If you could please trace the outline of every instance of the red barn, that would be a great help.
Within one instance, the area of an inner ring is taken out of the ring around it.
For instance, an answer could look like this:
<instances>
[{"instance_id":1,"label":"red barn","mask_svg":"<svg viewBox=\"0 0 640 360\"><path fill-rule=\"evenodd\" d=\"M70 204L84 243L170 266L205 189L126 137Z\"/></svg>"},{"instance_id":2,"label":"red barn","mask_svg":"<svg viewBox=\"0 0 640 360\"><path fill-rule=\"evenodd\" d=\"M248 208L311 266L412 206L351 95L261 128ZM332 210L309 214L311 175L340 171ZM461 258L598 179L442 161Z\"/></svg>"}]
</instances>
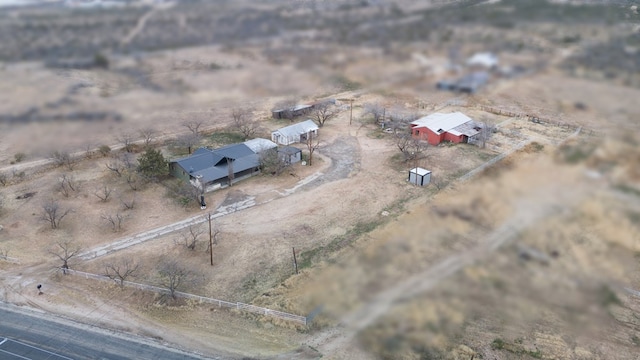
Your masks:
<instances>
[{"instance_id":1,"label":"red barn","mask_svg":"<svg viewBox=\"0 0 640 360\"><path fill-rule=\"evenodd\" d=\"M480 130L480 125L476 124L472 119L460 112L453 113L435 113L414 121L410 125L412 137L417 139L426 140L432 145L437 145L443 141L449 141L455 143L460 143L465 142L474 143Z\"/></svg>"}]
</instances>

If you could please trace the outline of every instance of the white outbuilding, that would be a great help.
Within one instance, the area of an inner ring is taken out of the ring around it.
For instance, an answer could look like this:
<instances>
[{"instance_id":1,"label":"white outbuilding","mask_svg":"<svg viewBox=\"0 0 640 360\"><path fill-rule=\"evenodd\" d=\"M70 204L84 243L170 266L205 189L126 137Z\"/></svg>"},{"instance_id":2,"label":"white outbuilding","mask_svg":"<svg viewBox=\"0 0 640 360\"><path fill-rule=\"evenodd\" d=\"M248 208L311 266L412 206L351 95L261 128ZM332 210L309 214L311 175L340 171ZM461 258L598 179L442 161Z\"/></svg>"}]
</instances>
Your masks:
<instances>
[{"instance_id":1,"label":"white outbuilding","mask_svg":"<svg viewBox=\"0 0 640 360\"><path fill-rule=\"evenodd\" d=\"M431 171L418 167L417 167L410 170L409 173L408 181L413 184L421 186L424 186L430 183Z\"/></svg>"},{"instance_id":2,"label":"white outbuilding","mask_svg":"<svg viewBox=\"0 0 640 360\"><path fill-rule=\"evenodd\" d=\"M281 145L288 145L300 142L305 143L310 136L316 137L318 134L318 126L313 120L309 119L308 120L281 128L272 132L271 137L272 141Z\"/></svg>"}]
</instances>

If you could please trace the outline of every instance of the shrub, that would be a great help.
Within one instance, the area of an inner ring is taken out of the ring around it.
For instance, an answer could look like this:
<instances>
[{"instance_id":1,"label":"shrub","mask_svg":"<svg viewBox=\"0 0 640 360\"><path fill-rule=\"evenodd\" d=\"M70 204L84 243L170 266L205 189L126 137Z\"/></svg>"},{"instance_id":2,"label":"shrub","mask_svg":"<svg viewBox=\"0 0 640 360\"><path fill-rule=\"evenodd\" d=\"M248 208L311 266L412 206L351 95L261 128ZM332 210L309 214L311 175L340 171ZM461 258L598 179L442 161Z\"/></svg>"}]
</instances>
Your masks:
<instances>
[{"instance_id":1,"label":"shrub","mask_svg":"<svg viewBox=\"0 0 640 360\"><path fill-rule=\"evenodd\" d=\"M101 145L98 150L100 154L104 157L105 157L111 152L111 148L107 145Z\"/></svg>"}]
</instances>

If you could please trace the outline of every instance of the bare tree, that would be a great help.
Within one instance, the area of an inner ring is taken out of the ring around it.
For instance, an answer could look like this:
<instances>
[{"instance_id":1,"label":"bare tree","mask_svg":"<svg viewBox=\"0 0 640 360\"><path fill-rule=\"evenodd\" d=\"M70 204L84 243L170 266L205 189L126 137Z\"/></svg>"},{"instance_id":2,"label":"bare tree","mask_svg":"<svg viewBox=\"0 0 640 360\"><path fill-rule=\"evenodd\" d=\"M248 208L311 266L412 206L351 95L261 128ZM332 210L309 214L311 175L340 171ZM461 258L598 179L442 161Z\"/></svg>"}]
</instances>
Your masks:
<instances>
[{"instance_id":1,"label":"bare tree","mask_svg":"<svg viewBox=\"0 0 640 360\"><path fill-rule=\"evenodd\" d=\"M135 276L139 268L139 263L129 257L125 257L116 260L105 264L105 271L104 275L108 277L113 280L118 282L121 288L124 287L124 283L127 279Z\"/></svg>"},{"instance_id":2,"label":"bare tree","mask_svg":"<svg viewBox=\"0 0 640 360\"><path fill-rule=\"evenodd\" d=\"M171 296L175 301L176 297L176 293L184 284L189 282L194 276L192 272L179 264L176 260L170 259L162 259L159 264L158 269L159 281L159 285L169 290Z\"/></svg>"},{"instance_id":3,"label":"bare tree","mask_svg":"<svg viewBox=\"0 0 640 360\"><path fill-rule=\"evenodd\" d=\"M477 139L477 143L480 148L485 148L486 146L486 142L490 139L491 135L495 132L495 126L487 123L488 122L483 122L480 124L480 128L479 133Z\"/></svg>"},{"instance_id":4,"label":"bare tree","mask_svg":"<svg viewBox=\"0 0 640 360\"><path fill-rule=\"evenodd\" d=\"M318 124L319 127L323 127L326 122L338 116L338 109L332 104L328 102L324 102L313 107L313 116Z\"/></svg>"},{"instance_id":5,"label":"bare tree","mask_svg":"<svg viewBox=\"0 0 640 360\"><path fill-rule=\"evenodd\" d=\"M106 202L109 200L110 196L113 191L113 188L111 188L106 184L102 185L104 186L98 188L94 191L94 195L99 198L102 202Z\"/></svg>"},{"instance_id":6,"label":"bare tree","mask_svg":"<svg viewBox=\"0 0 640 360\"><path fill-rule=\"evenodd\" d=\"M144 128L139 130L140 135L142 138L144 142L144 146L147 147L153 142L157 134L157 131L153 128Z\"/></svg>"},{"instance_id":7,"label":"bare tree","mask_svg":"<svg viewBox=\"0 0 640 360\"><path fill-rule=\"evenodd\" d=\"M184 206L186 206L192 203L197 201L199 204L199 198L202 192L200 188L193 186L190 182L184 181L180 181L170 188L173 192L178 198L179 202Z\"/></svg>"},{"instance_id":8,"label":"bare tree","mask_svg":"<svg viewBox=\"0 0 640 360\"><path fill-rule=\"evenodd\" d=\"M394 142L396 146L403 154L408 151L409 146L412 140L411 134L409 134L405 132L401 133L395 133L394 136Z\"/></svg>"},{"instance_id":9,"label":"bare tree","mask_svg":"<svg viewBox=\"0 0 640 360\"><path fill-rule=\"evenodd\" d=\"M124 170L124 169L119 159L119 157L115 156L114 155L105 165L107 169L108 169L114 173L119 177L121 177Z\"/></svg>"},{"instance_id":10,"label":"bare tree","mask_svg":"<svg viewBox=\"0 0 640 360\"><path fill-rule=\"evenodd\" d=\"M52 229L56 229L59 228L61 220L74 210L70 209L63 209L57 201L50 199L42 205L41 219L50 223Z\"/></svg>"},{"instance_id":11,"label":"bare tree","mask_svg":"<svg viewBox=\"0 0 640 360\"><path fill-rule=\"evenodd\" d=\"M122 133L115 139L122 144L126 152L130 153L134 151L134 142L135 140L133 135L129 133Z\"/></svg>"},{"instance_id":12,"label":"bare tree","mask_svg":"<svg viewBox=\"0 0 640 360\"><path fill-rule=\"evenodd\" d=\"M180 234L180 241L176 239L176 244L179 244L190 250L195 250L199 239L205 232L205 231L200 224L191 224L185 231Z\"/></svg>"},{"instance_id":13,"label":"bare tree","mask_svg":"<svg viewBox=\"0 0 640 360\"><path fill-rule=\"evenodd\" d=\"M49 253L55 256L63 262L62 267L64 274L66 274L66 269L70 269L68 264L71 259L79 255L82 250L82 246L69 239L58 241L49 249Z\"/></svg>"},{"instance_id":14,"label":"bare tree","mask_svg":"<svg viewBox=\"0 0 640 360\"><path fill-rule=\"evenodd\" d=\"M191 154L192 152L193 147L194 147L200 143L201 138L199 134L195 133L189 133L180 136L176 139L176 143L180 146L182 146L188 149L188 153Z\"/></svg>"},{"instance_id":15,"label":"bare tree","mask_svg":"<svg viewBox=\"0 0 640 360\"><path fill-rule=\"evenodd\" d=\"M213 258L213 246L218 244L218 237L221 231L221 229L217 222L213 221L213 216L211 212L210 212L205 215L205 219L208 221L209 239L207 250L210 255L210 265L212 266L214 265Z\"/></svg>"},{"instance_id":16,"label":"bare tree","mask_svg":"<svg viewBox=\"0 0 640 360\"><path fill-rule=\"evenodd\" d=\"M280 155L276 149L259 152L259 157L260 167L263 173L266 173L278 176L284 171L288 165Z\"/></svg>"},{"instance_id":17,"label":"bare tree","mask_svg":"<svg viewBox=\"0 0 640 360\"><path fill-rule=\"evenodd\" d=\"M9 249L7 248L0 248L0 259L7 260L9 259Z\"/></svg>"},{"instance_id":18,"label":"bare tree","mask_svg":"<svg viewBox=\"0 0 640 360\"><path fill-rule=\"evenodd\" d=\"M190 130L192 134L199 137L201 135L200 133L200 129L203 125L203 121L201 120L190 120L182 122L182 126L183 126Z\"/></svg>"},{"instance_id":19,"label":"bare tree","mask_svg":"<svg viewBox=\"0 0 640 360\"><path fill-rule=\"evenodd\" d=\"M73 156L67 151L54 151L50 156L54 163L59 167L64 166L70 171L72 171L76 165L77 159Z\"/></svg>"},{"instance_id":20,"label":"bare tree","mask_svg":"<svg viewBox=\"0 0 640 360\"><path fill-rule=\"evenodd\" d=\"M254 137L256 133L260 130L260 126L259 122L251 118L252 109L235 108L232 110L233 126L241 133L242 133L245 139L249 139Z\"/></svg>"},{"instance_id":21,"label":"bare tree","mask_svg":"<svg viewBox=\"0 0 640 360\"><path fill-rule=\"evenodd\" d=\"M59 179L59 185L58 187L59 191L64 195L62 196L68 197L72 191L76 192L79 188L78 184L74 178L73 175L67 174L62 174L62 175Z\"/></svg>"},{"instance_id":22,"label":"bare tree","mask_svg":"<svg viewBox=\"0 0 640 360\"><path fill-rule=\"evenodd\" d=\"M396 105L389 110L386 115L387 119L385 119L385 126L392 129L395 133L399 131L403 131L409 127L409 123L413 121L420 116L416 113L404 107L405 106Z\"/></svg>"},{"instance_id":23,"label":"bare tree","mask_svg":"<svg viewBox=\"0 0 640 360\"><path fill-rule=\"evenodd\" d=\"M210 246L215 245L217 245L219 240L222 229L220 225L214 220L212 220L210 226L211 224L210 235L210 240L211 240L207 247L207 251L211 250L210 249Z\"/></svg>"},{"instance_id":24,"label":"bare tree","mask_svg":"<svg viewBox=\"0 0 640 360\"><path fill-rule=\"evenodd\" d=\"M124 177L127 183L132 190L137 191L142 189L147 182L147 179L146 179L137 172L132 170L127 170Z\"/></svg>"},{"instance_id":25,"label":"bare tree","mask_svg":"<svg viewBox=\"0 0 640 360\"><path fill-rule=\"evenodd\" d=\"M313 132L309 132L307 135L307 141L306 143L309 154L308 165L311 166L312 164L313 154L315 151L319 146L319 140L317 140L314 143Z\"/></svg>"},{"instance_id":26,"label":"bare tree","mask_svg":"<svg viewBox=\"0 0 640 360\"><path fill-rule=\"evenodd\" d=\"M127 171L129 171L135 168L135 164L133 160L133 156L129 153L123 153L121 154L114 154L105 165L105 166L119 177L120 177Z\"/></svg>"},{"instance_id":27,"label":"bare tree","mask_svg":"<svg viewBox=\"0 0 640 360\"><path fill-rule=\"evenodd\" d=\"M136 200L135 196L132 197L127 199L123 198L120 199L124 210L132 210L134 209L136 204Z\"/></svg>"},{"instance_id":28,"label":"bare tree","mask_svg":"<svg viewBox=\"0 0 640 360\"><path fill-rule=\"evenodd\" d=\"M363 113L367 115L372 115L373 119L376 124L380 123L385 120L384 118L386 114L386 110L383 106L378 103L365 103L363 106Z\"/></svg>"},{"instance_id":29,"label":"bare tree","mask_svg":"<svg viewBox=\"0 0 640 360\"><path fill-rule=\"evenodd\" d=\"M94 153L94 145L91 143L86 143L84 146L85 156L87 159L91 159L93 157Z\"/></svg>"},{"instance_id":30,"label":"bare tree","mask_svg":"<svg viewBox=\"0 0 640 360\"><path fill-rule=\"evenodd\" d=\"M406 132L400 133L395 133L395 144L404 156L404 161L409 161L417 159L424 155L428 147L428 143L414 138L410 134Z\"/></svg>"},{"instance_id":31,"label":"bare tree","mask_svg":"<svg viewBox=\"0 0 640 360\"><path fill-rule=\"evenodd\" d=\"M102 214L101 217L104 220L110 225L113 231L114 232L118 232L122 230L122 225L125 220L128 217L118 212L114 214Z\"/></svg>"}]
</instances>

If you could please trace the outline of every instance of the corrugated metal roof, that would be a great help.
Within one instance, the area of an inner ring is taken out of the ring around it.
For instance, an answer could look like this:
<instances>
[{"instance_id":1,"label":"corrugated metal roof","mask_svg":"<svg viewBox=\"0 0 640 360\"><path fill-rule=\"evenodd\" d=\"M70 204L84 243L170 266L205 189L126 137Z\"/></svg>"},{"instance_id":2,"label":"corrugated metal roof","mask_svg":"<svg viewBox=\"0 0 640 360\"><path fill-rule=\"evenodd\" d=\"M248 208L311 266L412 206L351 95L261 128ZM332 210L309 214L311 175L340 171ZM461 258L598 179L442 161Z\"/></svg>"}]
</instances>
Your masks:
<instances>
[{"instance_id":1,"label":"corrugated metal roof","mask_svg":"<svg viewBox=\"0 0 640 360\"><path fill-rule=\"evenodd\" d=\"M309 109L313 106L309 104L297 104L297 105L287 108L285 108L273 110L273 112L298 111L306 109Z\"/></svg>"},{"instance_id":2,"label":"corrugated metal roof","mask_svg":"<svg viewBox=\"0 0 640 360\"><path fill-rule=\"evenodd\" d=\"M221 155L219 156L230 158L236 160L249 155L255 154L248 146L243 143L238 144L234 144L228 145L217 149L211 150L216 154Z\"/></svg>"},{"instance_id":3,"label":"corrugated metal roof","mask_svg":"<svg viewBox=\"0 0 640 360\"><path fill-rule=\"evenodd\" d=\"M277 146L277 144L267 139L260 138L256 138L244 142L245 145L250 148L253 152L258 153L262 151L274 148L278 147Z\"/></svg>"},{"instance_id":4,"label":"corrugated metal roof","mask_svg":"<svg viewBox=\"0 0 640 360\"><path fill-rule=\"evenodd\" d=\"M318 130L318 127L314 121L310 119L305 120L305 121L284 127L274 131L286 137L292 137L307 133L311 131Z\"/></svg>"},{"instance_id":5,"label":"corrugated metal roof","mask_svg":"<svg viewBox=\"0 0 640 360\"><path fill-rule=\"evenodd\" d=\"M233 171L236 173L260 166L259 156L246 145L242 143L240 144L234 144L213 150L202 148L197 149L192 155L175 161L178 165L192 176L197 177L202 176L203 181L206 183L220 179L228 176L227 158L233 160Z\"/></svg>"},{"instance_id":6,"label":"corrugated metal roof","mask_svg":"<svg viewBox=\"0 0 640 360\"><path fill-rule=\"evenodd\" d=\"M175 161L178 165L191 174L196 173L206 168L212 167L219 163L224 157L216 154L210 150L205 148L199 148L191 155L187 157L179 159Z\"/></svg>"},{"instance_id":7,"label":"corrugated metal roof","mask_svg":"<svg viewBox=\"0 0 640 360\"><path fill-rule=\"evenodd\" d=\"M449 134L450 133L457 136L461 135L465 135L469 137L475 136L475 135L479 134L479 131L475 129L481 127L473 121L472 121L460 125L455 128L451 130L449 130Z\"/></svg>"},{"instance_id":8,"label":"corrugated metal roof","mask_svg":"<svg viewBox=\"0 0 640 360\"><path fill-rule=\"evenodd\" d=\"M457 127L468 122L472 122L473 120L461 112L456 112L452 113L435 113L421 118L410 123L416 127L425 127L435 133L440 134L444 132L448 132Z\"/></svg>"},{"instance_id":9,"label":"corrugated metal roof","mask_svg":"<svg viewBox=\"0 0 640 360\"><path fill-rule=\"evenodd\" d=\"M278 149L278 152L289 155L292 155L300 152L302 151L298 148L290 146L285 146Z\"/></svg>"}]
</instances>

